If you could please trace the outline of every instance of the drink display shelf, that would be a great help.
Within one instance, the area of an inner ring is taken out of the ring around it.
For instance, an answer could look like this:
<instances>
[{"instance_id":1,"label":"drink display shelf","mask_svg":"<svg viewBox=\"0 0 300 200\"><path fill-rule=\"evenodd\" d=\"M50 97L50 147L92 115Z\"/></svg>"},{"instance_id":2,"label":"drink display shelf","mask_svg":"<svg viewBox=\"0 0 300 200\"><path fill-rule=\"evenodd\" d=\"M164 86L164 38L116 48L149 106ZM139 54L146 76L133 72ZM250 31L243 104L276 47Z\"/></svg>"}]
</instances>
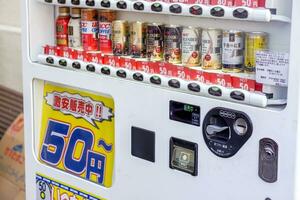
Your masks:
<instances>
[{"instance_id":1,"label":"drink display shelf","mask_svg":"<svg viewBox=\"0 0 300 200\"><path fill-rule=\"evenodd\" d=\"M53 55L40 54L38 57L38 61L42 64L63 68L70 70L76 70L94 73L105 76L110 76L153 85L160 87L171 89L190 94L195 95L218 99L232 102L260 107L266 107L270 105L282 105L286 104L286 100L276 100L268 99L264 93L260 92L252 92L241 89L233 88L229 88L218 85L211 84L207 84L197 81L193 81L185 80L180 78L167 76L159 74L155 74L147 73L143 71L131 70L124 68L113 67L113 66L81 61L82 60L74 60L66 58Z\"/></svg>"},{"instance_id":2,"label":"drink display shelf","mask_svg":"<svg viewBox=\"0 0 300 200\"><path fill-rule=\"evenodd\" d=\"M146 1L114 0L49 0L37 0L50 5L65 6L86 8L105 9L125 11L139 12L156 14L160 14L175 15L206 18L221 19L237 20L252 21L263 22L278 21L288 23L290 23L290 18L285 16L277 15L273 15L269 9L261 8L239 7L232 7L216 5L216 6L197 4L169 3L154 1L155 2Z\"/></svg>"}]
</instances>

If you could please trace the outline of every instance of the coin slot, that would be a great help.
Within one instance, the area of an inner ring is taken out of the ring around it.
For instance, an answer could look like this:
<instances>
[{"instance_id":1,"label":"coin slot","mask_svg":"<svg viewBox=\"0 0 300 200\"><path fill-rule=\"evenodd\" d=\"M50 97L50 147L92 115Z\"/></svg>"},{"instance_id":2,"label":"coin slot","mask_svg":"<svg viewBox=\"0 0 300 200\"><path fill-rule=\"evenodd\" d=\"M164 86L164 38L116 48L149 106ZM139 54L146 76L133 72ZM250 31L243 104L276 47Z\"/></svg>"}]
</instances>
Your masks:
<instances>
[{"instance_id":1,"label":"coin slot","mask_svg":"<svg viewBox=\"0 0 300 200\"><path fill-rule=\"evenodd\" d=\"M248 125L246 121L244 121L246 120L242 118L238 118L234 123L233 125L234 129L234 130L238 135L242 136L246 134L248 130Z\"/></svg>"}]
</instances>

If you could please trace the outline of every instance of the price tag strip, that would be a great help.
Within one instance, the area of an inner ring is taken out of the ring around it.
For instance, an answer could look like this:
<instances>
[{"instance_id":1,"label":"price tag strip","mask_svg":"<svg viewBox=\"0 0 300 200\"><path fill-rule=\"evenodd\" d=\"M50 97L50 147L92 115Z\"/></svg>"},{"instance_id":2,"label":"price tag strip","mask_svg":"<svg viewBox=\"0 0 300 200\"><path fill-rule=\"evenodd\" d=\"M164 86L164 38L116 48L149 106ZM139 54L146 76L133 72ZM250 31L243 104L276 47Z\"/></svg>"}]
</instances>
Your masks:
<instances>
[{"instance_id":1,"label":"price tag strip","mask_svg":"<svg viewBox=\"0 0 300 200\"><path fill-rule=\"evenodd\" d=\"M54 180L43 175L37 174L36 177L36 195L35 199L38 200L106 200L104 199L88 193L86 192L59 181Z\"/></svg>"},{"instance_id":2,"label":"price tag strip","mask_svg":"<svg viewBox=\"0 0 300 200\"><path fill-rule=\"evenodd\" d=\"M110 97L83 91L78 89L74 89L62 86L46 83L44 87L44 94L42 116L42 123L40 137L39 160L45 164L90 181L107 187L111 187L112 181L114 158L114 101Z\"/></svg>"}]
</instances>

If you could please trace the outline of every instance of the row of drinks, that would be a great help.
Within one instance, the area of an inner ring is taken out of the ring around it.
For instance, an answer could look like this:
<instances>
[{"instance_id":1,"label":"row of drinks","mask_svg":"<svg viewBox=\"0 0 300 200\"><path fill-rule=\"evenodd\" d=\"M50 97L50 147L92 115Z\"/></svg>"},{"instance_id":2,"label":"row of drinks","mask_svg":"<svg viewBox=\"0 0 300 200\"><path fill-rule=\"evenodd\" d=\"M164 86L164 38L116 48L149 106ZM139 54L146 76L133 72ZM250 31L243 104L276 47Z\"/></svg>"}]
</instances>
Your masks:
<instances>
[{"instance_id":1,"label":"row of drinks","mask_svg":"<svg viewBox=\"0 0 300 200\"><path fill-rule=\"evenodd\" d=\"M70 19L68 7L59 7L60 14L56 22L56 31L57 45L62 47L67 46L73 48L82 49L86 51L100 51L105 54L112 54L118 56L130 56L134 58L146 59L152 61L161 61L191 67L200 66L204 69L218 70L223 69L224 72L240 72L255 73L255 55L257 51L268 49L268 34L261 32L251 32L245 33L238 30L202 29L198 27L193 27L189 26L185 27L178 25L168 25L156 23L146 23L138 21L129 23L123 20L116 20L116 12L107 10L81 9L75 8L72 9L72 18Z\"/></svg>"}]
</instances>

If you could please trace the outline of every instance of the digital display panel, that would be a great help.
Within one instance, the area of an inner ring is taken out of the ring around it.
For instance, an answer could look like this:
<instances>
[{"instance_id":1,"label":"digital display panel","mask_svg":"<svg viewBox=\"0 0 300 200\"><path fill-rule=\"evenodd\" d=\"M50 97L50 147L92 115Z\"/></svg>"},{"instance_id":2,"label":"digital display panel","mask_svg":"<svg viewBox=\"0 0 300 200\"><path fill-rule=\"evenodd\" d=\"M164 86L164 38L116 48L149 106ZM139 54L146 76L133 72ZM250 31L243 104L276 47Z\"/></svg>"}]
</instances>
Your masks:
<instances>
[{"instance_id":1,"label":"digital display panel","mask_svg":"<svg viewBox=\"0 0 300 200\"><path fill-rule=\"evenodd\" d=\"M170 119L173 120L189 124L197 126L200 126L200 107L198 106L193 105L175 101L170 101L170 105L169 110Z\"/></svg>"}]
</instances>

